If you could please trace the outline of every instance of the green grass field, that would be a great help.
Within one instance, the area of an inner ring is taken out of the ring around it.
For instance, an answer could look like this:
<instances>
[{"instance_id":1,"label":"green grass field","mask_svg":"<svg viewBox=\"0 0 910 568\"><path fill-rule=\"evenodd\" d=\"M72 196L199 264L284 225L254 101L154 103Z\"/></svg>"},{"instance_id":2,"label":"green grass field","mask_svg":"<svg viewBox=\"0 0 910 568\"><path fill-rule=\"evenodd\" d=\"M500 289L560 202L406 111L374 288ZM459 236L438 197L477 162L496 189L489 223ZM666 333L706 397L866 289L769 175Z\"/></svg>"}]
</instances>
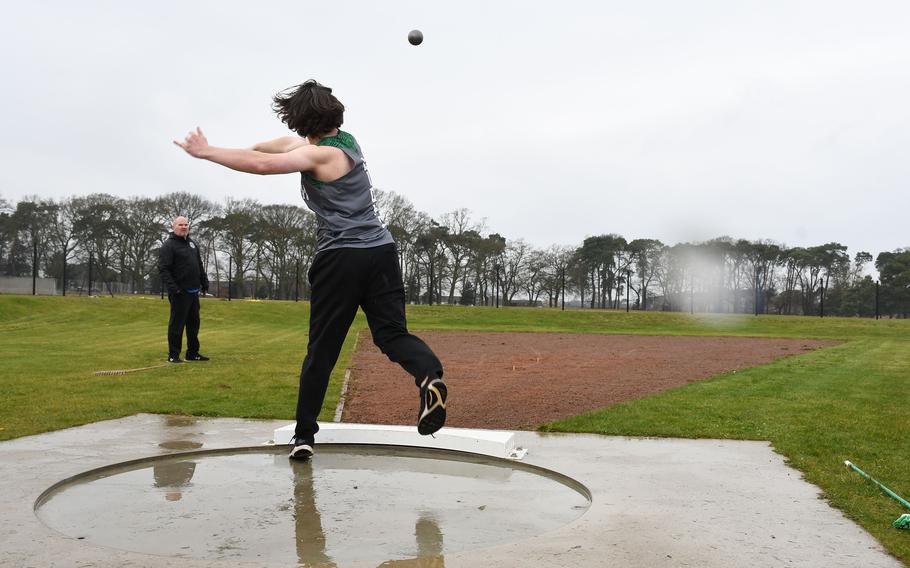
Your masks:
<instances>
[{"instance_id":1,"label":"green grass field","mask_svg":"<svg viewBox=\"0 0 910 568\"><path fill-rule=\"evenodd\" d=\"M901 506L841 464L847 458L904 497L910 499L910 476L903 474L910 458L910 437L904 431L910 392L910 321L760 316L705 316L682 314L533 309L502 309L443 306L408 308L412 330L468 330L644 334L653 335L718 335L842 339L840 345L671 390L664 393L541 426L543 430L617 435L766 440L811 482L821 487L827 499L874 535L902 562L910 564L910 532L894 529L889 524L903 512ZM141 367L161 363L166 355L167 302L154 297L56 297L0 296L0 441L142 412L293 419L299 369L306 343L308 308L307 303L203 301L202 351L214 358L208 363L174 365L126 375L96 376L92 371ZM366 327L361 314L346 342L320 419L331 420L345 369L353 351L355 332Z\"/></svg>"}]
</instances>

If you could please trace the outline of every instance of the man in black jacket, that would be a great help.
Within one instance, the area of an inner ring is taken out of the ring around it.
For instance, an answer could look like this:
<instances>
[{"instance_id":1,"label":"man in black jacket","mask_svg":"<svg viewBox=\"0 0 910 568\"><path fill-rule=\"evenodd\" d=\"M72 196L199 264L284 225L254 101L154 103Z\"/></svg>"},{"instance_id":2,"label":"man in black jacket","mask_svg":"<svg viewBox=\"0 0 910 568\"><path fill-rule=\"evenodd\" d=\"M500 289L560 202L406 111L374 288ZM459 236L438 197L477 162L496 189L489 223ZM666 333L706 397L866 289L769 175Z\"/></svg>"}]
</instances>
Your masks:
<instances>
[{"instance_id":1,"label":"man in black jacket","mask_svg":"<svg viewBox=\"0 0 910 568\"><path fill-rule=\"evenodd\" d=\"M184 362L180 358L184 328L186 329L187 340L186 361L206 361L210 359L199 353L198 331L200 326L199 305L199 294L208 291L208 279L202 264L199 248L189 237L189 222L186 217L178 216L172 223L172 232L162 246L159 253L159 272L163 286L167 288L170 305L170 317L168 327L169 362L174 363Z\"/></svg>"}]
</instances>

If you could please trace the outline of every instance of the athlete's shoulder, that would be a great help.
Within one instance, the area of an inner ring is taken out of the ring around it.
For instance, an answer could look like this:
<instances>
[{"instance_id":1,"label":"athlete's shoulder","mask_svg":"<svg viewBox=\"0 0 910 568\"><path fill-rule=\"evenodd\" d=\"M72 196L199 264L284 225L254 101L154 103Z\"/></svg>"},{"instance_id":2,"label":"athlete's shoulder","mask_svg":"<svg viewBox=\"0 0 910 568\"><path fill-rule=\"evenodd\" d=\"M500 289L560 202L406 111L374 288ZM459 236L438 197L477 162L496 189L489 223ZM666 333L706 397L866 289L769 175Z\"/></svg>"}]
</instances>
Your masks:
<instances>
[{"instance_id":1,"label":"athlete's shoulder","mask_svg":"<svg viewBox=\"0 0 910 568\"><path fill-rule=\"evenodd\" d=\"M318 142L318 146L330 146L344 149L346 148L360 152L360 148L354 136L345 131L339 130L335 136L328 137L323 139Z\"/></svg>"}]
</instances>

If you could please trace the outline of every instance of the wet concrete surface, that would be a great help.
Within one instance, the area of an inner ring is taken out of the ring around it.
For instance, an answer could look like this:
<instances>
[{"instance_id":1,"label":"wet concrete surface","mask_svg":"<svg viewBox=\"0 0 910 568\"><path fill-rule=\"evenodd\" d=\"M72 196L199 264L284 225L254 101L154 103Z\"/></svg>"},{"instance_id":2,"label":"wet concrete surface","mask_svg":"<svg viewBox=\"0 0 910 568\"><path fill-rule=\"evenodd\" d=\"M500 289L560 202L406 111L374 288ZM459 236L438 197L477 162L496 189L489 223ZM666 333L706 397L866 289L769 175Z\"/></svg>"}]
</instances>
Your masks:
<instances>
[{"instance_id":1,"label":"wet concrete surface","mask_svg":"<svg viewBox=\"0 0 910 568\"><path fill-rule=\"evenodd\" d=\"M286 447L255 447L226 452L193 452L100 469L57 487L38 500L37 515L45 524L63 534L91 544L143 553L204 559L227 559L286 564L346 564L359 561L404 560L421 556L439 556L527 539L570 523L589 509L588 491L568 479L515 462L446 451L376 446L320 445L317 457L305 462L288 460Z\"/></svg>"},{"instance_id":2,"label":"wet concrete surface","mask_svg":"<svg viewBox=\"0 0 910 568\"><path fill-rule=\"evenodd\" d=\"M320 447L311 463L290 464L278 448L252 448L248 451L205 452L258 445L287 422L139 415L0 443L0 567L138 567L345 566L359 567L598 566L751 566L900 567L871 536L820 499L818 489L804 481L764 442L650 439L516 432L520 444L530 450L522 463L552 470L576 480L591 491L590 508L578 489L520 467L514 470L484 461L439 460L418 454ZM256 557L253 535L259 530L263 546L287 551L283 556ZM458 494L435 490L441 479L454 479L468 491ZM56 483L82 475L72 483L58 486L35 513L36 500ZM360 486L387 491L383 499L363 499ZM495 531L482 522L488 511L495 514ZM205 535L221 522L222 540ZM494 492L501 500L480 510ZM103 472L84 473L116 464L124 464ZM553 509L552 517L534 512ZM204 505L191 511L190 502Z\"/></svg>"}]
</instances>

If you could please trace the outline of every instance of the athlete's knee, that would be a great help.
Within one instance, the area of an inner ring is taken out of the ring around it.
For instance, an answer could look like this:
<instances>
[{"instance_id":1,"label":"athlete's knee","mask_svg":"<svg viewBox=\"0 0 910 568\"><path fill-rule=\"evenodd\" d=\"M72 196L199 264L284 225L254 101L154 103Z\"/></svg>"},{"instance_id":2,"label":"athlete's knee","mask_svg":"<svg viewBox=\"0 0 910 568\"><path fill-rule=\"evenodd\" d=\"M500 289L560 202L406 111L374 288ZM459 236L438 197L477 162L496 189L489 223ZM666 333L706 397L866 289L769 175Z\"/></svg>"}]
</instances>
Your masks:
<instances>
[{"instance_id":1,"label":"athlete's knee","mask_svg":"<svg viewBox=\"0 0 910 568\"><path fill-rule=\"evenodd\" d=\"M371 330L373 342L384 354L388 355L394 352L399 348L399 344L406 343L410 335L405 327L386 325Z\"/></svg>"}]
</instances>

